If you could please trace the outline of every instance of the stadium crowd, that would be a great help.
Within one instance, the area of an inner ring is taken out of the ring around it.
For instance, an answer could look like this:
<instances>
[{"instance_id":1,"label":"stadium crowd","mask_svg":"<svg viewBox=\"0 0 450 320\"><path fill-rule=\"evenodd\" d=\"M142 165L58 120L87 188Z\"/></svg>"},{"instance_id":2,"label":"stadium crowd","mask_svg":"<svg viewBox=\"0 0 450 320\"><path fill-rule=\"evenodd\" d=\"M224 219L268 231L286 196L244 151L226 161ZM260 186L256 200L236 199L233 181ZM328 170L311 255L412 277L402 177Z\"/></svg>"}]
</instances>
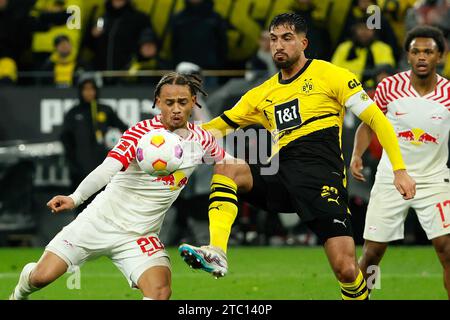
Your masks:
<instances>
[{"instance_id":1,"label":"stadium crowd","mask_svg":"<svg viewBox=\"0 0 450 320\"><path fill-rule=\"evenodd\" d=\"M198 65L203 69L243 69L248 62L256 70L267 70L266 61L257 51L258 37L264 37L263 32L270 17L281 11L293 11L301 14L312 27L309 31L310 45L307 51L308 57L326 60L347 68L358 75L367 85L372 86L376 83L377 75L388 70L406 68L405 61L401 51L404 34L414 26L425 24L439 27L448 39L450 27L450 13L448 0L359 0L335 1L293 0L280 3L265 17L257 17L258 26L253 26L254 32L244 45L249 48L240 53L232 38L241 36L235 26L241 22L223 11L222 5L211 0L160 1L140 0L96 0L92 1L74 0L0 0L0 82L20 85L34 82L20 77L22 71L48 71L54 74L46 79L57 86L71 86L77 71L94 70L117 70L128 71L130 76L138 70L173 70L180 62L187 61ZM440 67L440 73L448 77L450 72L450 63L448 59ZM153 18L159 11L167 10L165 23ZM335 25L332 10L341 12L340 25ZM75 5L80 9L79 16L67 9ZM79 25L69 26L76 18L80 19ZM372 5L378 5L374 12L367 8ZM372 16L373 27L365 22ZM277 3L268 0L266 5ZM229 7L229 11L239 10ZM255 59L261 62L255 64Z\"/></svg>"}]
</instances>

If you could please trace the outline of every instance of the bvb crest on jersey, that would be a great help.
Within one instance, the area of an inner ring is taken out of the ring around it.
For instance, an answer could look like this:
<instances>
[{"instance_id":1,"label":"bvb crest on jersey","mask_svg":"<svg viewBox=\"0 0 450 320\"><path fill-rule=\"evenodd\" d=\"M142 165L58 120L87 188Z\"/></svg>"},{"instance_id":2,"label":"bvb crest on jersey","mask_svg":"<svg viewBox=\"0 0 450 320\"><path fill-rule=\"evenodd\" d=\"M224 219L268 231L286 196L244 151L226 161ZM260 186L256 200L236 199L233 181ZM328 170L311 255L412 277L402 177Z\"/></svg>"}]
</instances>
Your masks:
<instances>
[{"instance_id":1,"label":"bvb crest on jersey","mask_svg":"<svg viewBox=\"0 0 450 320\"><path fill-rule=\"evenodd\" d=\"M367 101L369 100L369 96L363 91L360 96L361 100L363 101Z\"/></svg>"},{"instance_id":2,"label":"bvb crest on jersey","mask_svg":"<svg viewBox=\"0 0 450 320\"><path fill-rule=\"evenodd\" d=\"M313 85L311 77L310 79L305 79L303 84L302 86L302 90L305 94L309 94L313 89L314 88Z\"/></svg>"}]
</instances>

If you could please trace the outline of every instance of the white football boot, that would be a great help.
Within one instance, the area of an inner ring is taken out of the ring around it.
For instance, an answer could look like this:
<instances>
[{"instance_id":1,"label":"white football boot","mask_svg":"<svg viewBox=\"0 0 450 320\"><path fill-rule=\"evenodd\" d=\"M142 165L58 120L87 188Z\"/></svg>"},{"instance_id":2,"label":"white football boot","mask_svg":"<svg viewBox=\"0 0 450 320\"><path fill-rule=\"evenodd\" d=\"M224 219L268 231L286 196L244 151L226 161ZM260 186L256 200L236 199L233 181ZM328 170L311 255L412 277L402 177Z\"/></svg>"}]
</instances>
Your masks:
<instances>
[{"instance_id":1,"label":"white football boot","mask_svg":"<svg viewBox=\"0 0 450 320\"><path fill-rule=\"evenodd\" d=\"M217 247L213 246L205 246L197 247L187 244L183 244L179 246L178 250L181 256L184 260L191 268L196 269L201 269L207 272L212 274L216 279L220 277L224 277L227 273L228 268L226 255L223 250Z\"/></svg>"}]
</instances>

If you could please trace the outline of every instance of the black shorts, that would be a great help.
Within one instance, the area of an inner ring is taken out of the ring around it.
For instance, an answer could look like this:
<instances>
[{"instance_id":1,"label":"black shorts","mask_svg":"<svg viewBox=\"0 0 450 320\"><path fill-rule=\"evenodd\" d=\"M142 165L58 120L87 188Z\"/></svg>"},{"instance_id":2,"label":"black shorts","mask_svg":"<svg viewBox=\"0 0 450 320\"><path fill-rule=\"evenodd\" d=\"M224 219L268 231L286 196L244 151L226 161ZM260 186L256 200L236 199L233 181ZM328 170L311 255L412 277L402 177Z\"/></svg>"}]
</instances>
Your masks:
<instances>
[{"instance_id":1,"label":"black shorts","mask_svg":"<svg viewBox=\"0 0 450 320\"><path fill-rule=\"evenodd\" d=\"M332 237L339 236L353 236L348 206L348 196L344 181L345 177L344 166L339 143L338 128L333 127L318 131L293 141L281 150L279 157L279 171L274 175L261 175L261 164L249 164L253 180L253 188L249 193L239 194L241 199L270 212L295 212L319 238L323 242Z\"/></svg>"}]
</instances>

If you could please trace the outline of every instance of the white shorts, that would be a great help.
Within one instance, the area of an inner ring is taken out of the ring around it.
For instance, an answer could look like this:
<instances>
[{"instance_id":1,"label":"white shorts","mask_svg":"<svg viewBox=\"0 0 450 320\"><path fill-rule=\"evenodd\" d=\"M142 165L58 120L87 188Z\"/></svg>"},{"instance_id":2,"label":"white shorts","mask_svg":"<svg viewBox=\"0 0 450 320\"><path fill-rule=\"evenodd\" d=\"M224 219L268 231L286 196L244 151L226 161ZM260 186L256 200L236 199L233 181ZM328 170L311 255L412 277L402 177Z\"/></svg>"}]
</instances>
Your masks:
<instances>
[{"instance_id":1,"label":"white shorts","mask_svg":"<svg viewBox=\"0 0 450 320\"><path fill-rule=\"evenodd\" d=\"M154 266L165 266L171 269L169 255L160 241L157 234L149 233L144 235L132 234L120 229L97 216L80 215L73 221L59 232L50 242L47 246L46 250L56 254L66 262L69 267L74 266L81 266L84 262L101 256L108 256L124 275L128 281L131 287L137 287L139 277L148 269Z\"/></svg>"},{"instance_id":2,"label":"white shorts","mask_svg":"<svg viewBox=\"0 0 450 320\"><path fill-rule=\"evenodd\" d=\"M448 183L436 184L417 184L415 197L411 200L404 200L393 184L379 183L375 182L371 192L370 199L367 211L364 232L364 239L379 242L388 242L404 238L404 223L409 209L413 208L417 215L419 221L429 240L450 233L450 186Z\"/></svg>"}]
</instances>

